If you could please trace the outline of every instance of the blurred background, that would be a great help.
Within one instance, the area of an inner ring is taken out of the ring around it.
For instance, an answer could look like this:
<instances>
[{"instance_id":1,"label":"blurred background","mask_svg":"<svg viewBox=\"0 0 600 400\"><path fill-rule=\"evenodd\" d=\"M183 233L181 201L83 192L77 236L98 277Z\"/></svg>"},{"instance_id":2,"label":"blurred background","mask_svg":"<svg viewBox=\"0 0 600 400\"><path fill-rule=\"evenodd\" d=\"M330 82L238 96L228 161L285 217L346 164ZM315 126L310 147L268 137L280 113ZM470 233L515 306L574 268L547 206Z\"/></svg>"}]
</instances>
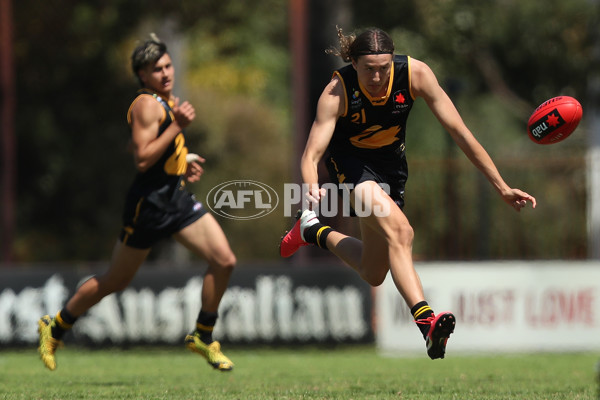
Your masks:
<instances>
[{"instance_id":1,"label":"blurred background","mask_svg":"<svg viewBox=\"0 0 600 400\"><path fill-rule=\"evenodd\" d=\"M216 184L236 179L261 181L281 192L284 182L299 182L299 154L303 149L319 95L341 61L323 50L337 45L336 24L347 33L376 25L392 35L397 51L429 63L468 125L493 158L508 184L535 195L539 207L516 212L505 204L451 140L422 100L418 100L407 125L407 150L410 173L405 210L415 230L414 257L418 260L540 260L598 258L598 224L594 221L595 149L599 144L598 107L600 79L600 2L589 0L526 2L515 0L450 0L430 2L415 0L256 0L249 2L221 0L144 1L134 0L53 1L0 0L1 80L0 148L1 152L1 261L3 266L107 261L119 231L124 194L135 172L131 156L125 149L130 136L125 115L138 87L128 61L133 48L153 31L167 43L176 68L176 95L194 104L197 118L186 131L189 150L207 158L203 180L191 187L201 201ZM261 219L249 221L219 219L241 264L280 262L277 247L281 234L292 224L281 208ZM576 132L565 141L548 147L529 141L525 127L529 116L541 102L558 95L575 96L583 106L583 120ZM196 260L169 240L154 249L150 258L184 264ZM290 264L331 257L318 249L308 249ZM358 234L354 220L348 218L332 222L346 233Z\"/></svg>"}]
</instances>

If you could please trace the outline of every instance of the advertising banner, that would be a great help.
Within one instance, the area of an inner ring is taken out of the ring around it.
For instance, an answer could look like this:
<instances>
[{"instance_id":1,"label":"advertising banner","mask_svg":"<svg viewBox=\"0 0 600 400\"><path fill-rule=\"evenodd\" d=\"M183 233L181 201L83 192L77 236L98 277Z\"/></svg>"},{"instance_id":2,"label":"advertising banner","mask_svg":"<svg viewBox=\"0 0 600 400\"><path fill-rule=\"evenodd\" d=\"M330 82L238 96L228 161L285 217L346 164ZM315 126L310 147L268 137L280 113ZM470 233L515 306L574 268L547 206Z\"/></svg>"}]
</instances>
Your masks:
<instances>
[{"instance_id":1,"label":"advertising banner","mask_svg":"<svg viewBox=\"0 0 600 400\"><path fill-rule=\"evenodd\" d=\"M540 262L440 263L417 263L416 267L423 284L427 300L436 312L450 311L455 314L457 322L456 328L448 343L447 354L485 352L588 351L600 351L600 262ZM424 352L423 340L407 308L389 276L376 293L377 345L382 351L401 353Z\"/></svg>"},{"instance_id":2,"label":"advertising banner","mask_svg":"<svg viewBox=\"0 0 600 400\"><path fill-rule=\"evenodd\" d=\"M371 323L372 301L370 287L353 271L343 266L321 265L306 267L278 266L238 266L234 272L219 309L219 319L213 336L222 342L245 344L284 344L367 343L375 341ZM200 307L203 267L184 269L160 268L144 264L128 288L121 292L108 296L82 316L65 338L65 342L95 345L181 344L185 335L193 330ZM37 320L44 314L54 315L74 292L76 287L94 274L103 272L101 266L93 271L51 268L0 268L0 347L15 345L28 345L37 343Z\"/></svg>"}]
</instances>

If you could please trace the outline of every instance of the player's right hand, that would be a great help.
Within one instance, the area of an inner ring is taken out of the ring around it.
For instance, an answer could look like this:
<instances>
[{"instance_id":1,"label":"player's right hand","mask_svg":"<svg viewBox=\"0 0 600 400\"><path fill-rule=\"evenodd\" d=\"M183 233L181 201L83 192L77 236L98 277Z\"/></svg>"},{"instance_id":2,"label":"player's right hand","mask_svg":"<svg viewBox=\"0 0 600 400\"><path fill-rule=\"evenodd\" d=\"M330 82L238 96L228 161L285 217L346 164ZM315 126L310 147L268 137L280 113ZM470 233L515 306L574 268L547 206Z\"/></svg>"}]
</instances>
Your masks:
<instances>
[{"instance_id":1,"label":"player's right hand","mask_svg":"<svg viewBox=\"0 0 600 400\"><path fill-rule=\"evenodd\" d=\"M309 185L307 192L305 194L305 198L308 204L310 209L318 205L320 201L324 198L326 194L326 190L323 188L319 188L318 184Z\"/></svg>"}]
</instances>

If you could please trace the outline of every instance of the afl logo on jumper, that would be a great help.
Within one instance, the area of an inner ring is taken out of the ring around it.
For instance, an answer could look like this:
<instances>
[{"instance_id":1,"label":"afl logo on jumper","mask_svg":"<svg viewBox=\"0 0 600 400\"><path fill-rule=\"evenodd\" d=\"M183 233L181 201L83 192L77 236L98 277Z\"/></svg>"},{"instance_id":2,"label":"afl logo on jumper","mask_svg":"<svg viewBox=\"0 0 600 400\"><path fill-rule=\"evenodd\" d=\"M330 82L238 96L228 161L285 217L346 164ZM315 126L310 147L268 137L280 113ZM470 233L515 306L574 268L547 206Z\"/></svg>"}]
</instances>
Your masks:
<instances>
[{"instance_id":1,"label":"afl logo on jumper","mask_svg":"<svg viewBox=\"0 0 600 400\"><path fill-rule=\"evenodd\" d=\"M392 97L395 111L403 112L409 108L408 99L408 95L407 90L403 89L395 92L394 93Z\"/></svg>"}]
</instances>

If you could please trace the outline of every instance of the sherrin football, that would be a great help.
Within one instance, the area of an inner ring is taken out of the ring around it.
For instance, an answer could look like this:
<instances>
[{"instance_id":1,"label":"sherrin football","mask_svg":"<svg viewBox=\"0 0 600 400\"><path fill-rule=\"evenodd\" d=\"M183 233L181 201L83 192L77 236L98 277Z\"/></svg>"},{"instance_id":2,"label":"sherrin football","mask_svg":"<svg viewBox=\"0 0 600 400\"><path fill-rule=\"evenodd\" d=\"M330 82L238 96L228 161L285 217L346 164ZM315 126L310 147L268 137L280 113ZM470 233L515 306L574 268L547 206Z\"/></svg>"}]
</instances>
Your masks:
<instances>
[{"instance_id":1,"label":"sherrin football","mask_svg":"<svg viewBox=\"0 0 600 400\"><path fill-rule=\"evenodd\" d=\"M575 98L568 96L559 96L550 99L538 106L530 117L528 123L528 134L530 139L534 142L540 144L552 144L560 142L570 136L577 127L582 117L582 108L579 102Z\"/></svg>"}]
</instances>

